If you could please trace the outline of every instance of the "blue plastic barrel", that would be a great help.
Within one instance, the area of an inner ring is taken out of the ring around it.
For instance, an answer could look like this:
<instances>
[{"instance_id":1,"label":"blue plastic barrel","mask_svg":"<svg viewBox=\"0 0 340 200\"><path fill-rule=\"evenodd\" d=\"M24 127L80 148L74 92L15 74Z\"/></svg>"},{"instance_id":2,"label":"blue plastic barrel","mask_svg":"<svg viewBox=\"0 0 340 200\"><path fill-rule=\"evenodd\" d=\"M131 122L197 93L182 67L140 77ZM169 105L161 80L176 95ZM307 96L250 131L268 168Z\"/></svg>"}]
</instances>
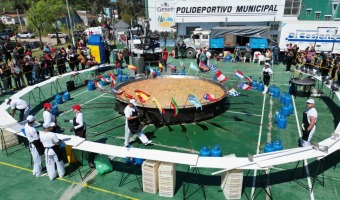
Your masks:
<instances>
[{"instance_id":1,"label":"blue plastic barrel","mask_svg":"<svg viewBox=\"0 0 340 200\"><path fill-rule=\"evenodd\" d=\"M293 114L294 108L293 104L289 103L291 104L289 104L290 114Z\"/></svg>"},{"instance_id":2,"label":"blue plastic barrel","mask_svg":"<svg viewBox=\"0 0 340 200\"><path fill-rule=\"evenodd\" d=\"M144 160L140 158L135 158L135 160L134 160L136 165L142 166L140 165L142 165Z\"/></svg>"},{"instance_id":3,"label":"blue plastic barrel","mask_svg":"<svg viewBox=\"0 0 340 200\"><path fill-rule=\"evenodd\" d=\"M264 86L262 82L259 82L257 89L259 92L262 92L264 88Z\"/></svg>"},{"instance_id":4,"label":"blue plastic barrel","mask_svg":"<svg viewBox=\"0 0 340 200\"><path fill-rule=\"evenodd\" d=\"M275 123L278 123L279 118L282 113L281 114L281 110L277 112L276 111L275 118Z\"/></svg>"},{"instance_id":5,"label":"blue plastic barrel","mask_svg":"<svg viewBox=\"0 0 340 200\"><path fill-rule=\"evenodd\" d=\"M95 90L95 86L93 81L91 80L89 80L88 83L87 88L88 86L88 91L92 91Z\"/></svg>"},{"instance_id":6,"label":"blue plastic barrel","mask_svg":"<svg viewBox=\"0 0 340 200\"><path fill-rule=\"evenodd\" d=\"M118 75L117 78L117 83L123 82L122 81L122 75Z\"/></svg>"},{"instance_id":7,"label":"blue plastic barrel","mask_svg":"<svg viewBox=\"0 0 340 200\"><path fill-rule=\"evenodd\" d=\"M279 129L285 129L286 128L287 120L286 116L282 115L281 114L278 120L278 124L277 124Z\"/></svg>"},{"instance_id":8,"label":"blue plastic barrel","mask_svg":"<svg viewBox=\"0 0 340 200\"><path fill-rule=\"evenodd\" d=\"M126 163L134 163L135 159L134 158L126 157L125 160Z\"/></svg>"},{"instance_id":9,"label":"blue plastic barrel","mask_svg":"<svg viewBox=\"0 0 340 200\"><path fill-rule=\"evenodd\" d=\"M283 150L283 146L281 140L278 139L274 141L274 150L276 151Z\"/></svg>"},{"instance_id":10,"label":"blue plastic barrel","mask_svg":"<svg viewBox=\"0 0 340 200\"><path fill-rule=\"evenodd\" d=\"M283 92L280 98L280 103L284 104L286 96L287 96L287 93L285 92Z\"/></svg>"},{"instance_id":11,"label":"blue plastic barrel","mask_svg":"<svg viewBox=\"0 0 340 200\"><path fill-rule=\"evenodd\" d=\"M258 84L258 83L255 79L252 83L252 89L257 90Z\"/></svg>"},{"instance_id":12,"label":"blue plastic barrel","mask_svg":"<svg viewBox=\"0 0 340 200\"><path fill-rule=\"evenodd\" d=\"M127 82L128 80L128 76L126 75L122 75L122 80L123 82Z\"/></svg>"},{"instance_id":13,"label":"blue plastic barrel","mask_svg":"<svg viewBox=\"0 0 340 200\"><path fill-rule=\"evenodd\" d=\"M271 142L269 143L267 143L264 147L264 153L272 152L275 151L274 146L275 145Z\"/></svg>"},{"instance_id":14,"label":"blue plastic barrel","mask_svg":"<svg viewBox=\"0 0 340 200\"><path fill-rule=\"evenodd\" d=\"M70 93L66 90L63 95L64 102L65 101L71 100L70 99Z\"/></svg>"},{"instance_id":15,"label":"blue plastic barrel","mask_svg":"<svg viewBox=\"0 0 340 200\"><path fill-rule=\"evenodd\" d=\"M276 86L273 90L273 97L275 98L279 98L280 96L280 89L277 87Z\"/></svg>"},{"instance_id":16,"label":"blue plastic barrel","mask_svg":"<svg viewBox=\"0 0 340 200\"><path fill-rule=\"evenodd\" d=\"M123 70L120 68L118 68L118 75L123 75Z\"/></svg>"},{"instance_id":17,"label":"blue plastic barrel","mask_svg":"<svg viewBox=\"0 0 340 200\"><path fill-rule=\"evenodd\" d=\"M54 102L51 103L52 108L51 111L53 115L58 116L59 114L59 110L57 104Z\"/></svg>"},{"instance_id":18,"label":"blue plastic barrel","mask_svg":"<svg viewBox=\"0 0 340 200\"><path fill-rule=\"evenodd\" d=\"M290 110L289 106L285 105L282 107L282 114L286 116L289 116L290 114Z\"/></svg>"},{"instance_id":19,"label":"blue plastic barrel","mask_svg":"<svg viewBox=\"0 0 340 200\"><path fill-rule=\"evenodd\" d=\"M290 106L288 105L292 103L292 98L290 94L286 94L288 95L286 96L284 104Z\"/></svg>"},{"instance_id":20,"label":"blue plastic barrel","mask_svg":"<svg viewBox=\"0 0 340 200\"><path fill-rule=\"evenodd\" d=\"M58 94L56 94L55 99L56 103L58 104L62 104L63 102L62 96Z\"/></svg>"},{"instance_id":21,"label":"blue plastic barrel","mask_svg":"<svg viewBox=\"0 0 340 200\"><path fill-rule=\"evenodd\" d=\"M222 157L222 152L219 146L220 145L215 145L211 150L211 156L214 157Z\"/></svg>"},{"instance_id":22,"label":"blue plastic barrel","mask_svg":"<svg viewBox=\"0 0 340 200\"><path fill-rule=\"evenodd\" d=\"M211 153L210 149L204 146L203 145L200 151L200 156L204 157L208 157L212 154Z\"/></svg>"}]
</instances>

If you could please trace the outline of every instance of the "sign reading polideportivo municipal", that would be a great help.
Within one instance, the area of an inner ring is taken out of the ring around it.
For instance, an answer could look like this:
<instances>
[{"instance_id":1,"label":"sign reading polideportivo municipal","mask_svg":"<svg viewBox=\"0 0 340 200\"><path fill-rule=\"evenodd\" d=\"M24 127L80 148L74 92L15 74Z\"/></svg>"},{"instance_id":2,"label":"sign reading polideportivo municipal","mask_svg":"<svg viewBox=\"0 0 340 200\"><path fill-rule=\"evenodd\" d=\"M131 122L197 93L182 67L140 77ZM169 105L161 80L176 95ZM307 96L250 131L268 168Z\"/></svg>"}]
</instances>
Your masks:
<instances>
[{"instance_id":1,"label":"sign reading polideportivo municipal","mask_svg":"<svg viewBox=\"0 0 340 200\"><path fill-rule=\"evenodd\" d=\"M281 20L284 10L285 0L236 0L192 0L148 0L148 8L149 18L151 18L151 29L168 29L176 23L205 22L255 22L268 21Z\"/></svg>"}]
</instances>

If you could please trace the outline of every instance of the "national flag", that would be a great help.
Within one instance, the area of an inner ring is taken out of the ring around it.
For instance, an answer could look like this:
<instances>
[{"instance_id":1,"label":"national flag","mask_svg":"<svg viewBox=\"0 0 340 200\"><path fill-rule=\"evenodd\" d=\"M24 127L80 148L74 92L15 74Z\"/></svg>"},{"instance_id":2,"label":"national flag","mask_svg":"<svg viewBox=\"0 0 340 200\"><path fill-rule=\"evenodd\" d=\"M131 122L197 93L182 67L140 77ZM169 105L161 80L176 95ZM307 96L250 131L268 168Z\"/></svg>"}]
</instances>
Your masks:
<instances>
[{"instance_id":1,"label":"national flag","mask_svg":"<svg viewBox=\"0 0 340 200\"><path fill-rule=\"evenodd\" d=\"M150 98L150 95L140 90L135 90L136 95L141 102L144 103Z\"/></svg>"},{"instance_id":2,"label":"national flag","mask_svg":"<svg viewBox=\"0 0 340 200\"><path fill-rule=\"evenodd\" d=\"M161 105L156 98L154 98L151 100L155 102L157 108L159 109L160 113L161 114L165 114L165 110L163 109Z\"/></svg>"},{"instance_id":3,"label":"national flag","mask_svg":"<svg viewBox=\"0 0 340 200\"><path fill-rule=\"evenodd\" d=\"M214 95L211 95L207 93L203 96L204 99L209 101L212 102L216 101L218 100L214 98Z\"/></svg>"},{"instance_id":4,"label":"national flag","mask_svg":"<svg viewBox=\"0 0 340 200\"><path fill-rule=\"evenodd\" d=\"M245 76L245 80L249 82L252 82L252 79L249 77Z\"/></svg>"},{"instance_id":5,"label":"national flag","mask_svg":"<svg viewBox=\"0 0 340 200\"><path fill-rule=\"evenodd\" d=\"M150 73L155 79L157 77L157 73L151 68L150 69Z\"/></svg>"},{"instance_id":6,"label":"national flag","mask_svg":"<svg viewBox=\"0 0 340 200\"><path fill-rule=\"evenodd\" d=\"M202 111L202 106L198 99L197 99L195 95L189 94L187 100L191 103L196 107L196 109L200 107Z\"/></svg>"},{"instance_id":7,"label":"national flag","mask_svg":"<svg viewBox=\"0 0 340 200\"><path fill-rule=\"evenodd\" d=\"M114 88L115 84L115 81L112 81L111 84L111 88Z\"/></svg>"},{"instance_id":8,"label":"national flag","mask_svg":"<svg viewBox=\"0 0 340 200\"><path fill-rule=\"evenodd\" d=\"M163 68L163 66L161 62L159 62L159 69L162 74Z\"/></svg>"},{"instance_id":9,"label":"national flag","mask_svg":"<svg viewBox=\"0 0 340 200\"><path fill-rule=\"evenodd\" d=\"M212 65L211 64L210 69L211 71L216 72L218 71L218 68L216 66Z\"/></svg>"},{"instance_id":10,"label":"national flag","mask_svg":"<svg viewBox=\"0 0 340 200\"><path fill-rule=\"evenodd\" d=\"M137 68L133 65L127 65L128 68L132 70L136 70Z\"/></svg>"},{"instance_id":11,"label":"national flag","mask_svg":"<svg viewBox=\"0 0 340 200\"><path fill-rule=\"evenodd\" d=\"M241 93L238 92L233 88L229 90L228 93L230 96L237 96Z\"/></svg>"},{"instance_id":12,"label":"national flag","mask_svg":"<svg viewBox=\"0 0 340 200\"><path fill-rule=\"evenodd\" d=\"M124 91L123 92L126 98L127 97L129 99L133 99L133 96Z\"/></svg>"},{"instance_id":13,"label":"national flag","mask_svg":"<svg viewBox=\"0 0 340 200\"><path fill-rule=\"evenodd\" d=\"M110 80L104 77L99 75L98 77L97 75L98 78L102 80L102 81L106 83L111 82Z\"/></svg>"},{"instance_id":14,"label":"national flag","mask_svg":"<svg viewBox=\"0 0 340 200\"><path fill-rule=\"evenodd\" d=\"M252 88L251 86L245 83L241 83L237 86L241 89L244 90L248 90Z\"/></svg>"},{"instance_id":15,"label":"national flag","mask_svg":"<svg viewBox=\"0 0 340 200\"><path fill-rule=\"evenodd\" d=\"M236 69L235 76L236 76L241 79L244 78L244 75L241 71L237 70Z\"/></svg>"},{"instance_id":16,"label":"national flag","mask_svg":"<svg viewBox=\"0 0 340 200\"><path fill-rule=\"evenodd\" d=\"M103 86L98 83L99 82L94 81L96 87L100 89L102 91L104 91L105 90Z\"/></svg>"},{"instance_id":17,"label":"national flag","mask_svg":"<svg viewBox=\"0 0 340 200\"><path fill-rule=\"evenodd\" d=\"M219 82L222 83L228 81L228 78L224 76L222 72L219 70L215 73L215 75L216 77Z\"/></svg>"},{"instance_id":18,"label":"national flag","mask_svg":"<svg viewBox=\"0 0 340 200\"><path fill-rule=\"evenodd\" d=\"M184 70L186 68L184 63L181 61L180 60L180 65Z\"/></svg>"},{"instance_id":19,"label":"national flag","mask_svg":"<svg viewBox=\"0 0 340 200\"><path fill-rule=\"evenodd\" d=\"M124 93L124 91L123 91L119 89L120 90L116 90L113 88L111 88L112 92L116 94L116 95L120 95Z\"/></svg>"},{"instance_id":20,"label":"national flag","mask_svg":"<svg viewBox=\"0 0 340 200\"><path fill-rule=\"evenodd\" d=\"M175 100L173 98L171 99L170 108L171 106L174 110L174 117L176 117L179 111L178 106Z\"/></svg>"},{"instance_id":21,"label":"national flag","mask_svg":"<svg viewBox=\"0 0 340 200\"><path fill-rule=\"evenodd\" d=\"M189 68L196 71L199 71L199 68L192 62L191 61Z\"/></svg>"},{"instance_id":22,"label":"national flag","mask_svg":"<svg viewBox=\"0 0 340 200\"><path fill-rule=\"evenodd\" d=\"M115 83L117 79L117 77L111 72L109 72L109 75L112 83L113 81Z\"/></svg>"}]
</instances>

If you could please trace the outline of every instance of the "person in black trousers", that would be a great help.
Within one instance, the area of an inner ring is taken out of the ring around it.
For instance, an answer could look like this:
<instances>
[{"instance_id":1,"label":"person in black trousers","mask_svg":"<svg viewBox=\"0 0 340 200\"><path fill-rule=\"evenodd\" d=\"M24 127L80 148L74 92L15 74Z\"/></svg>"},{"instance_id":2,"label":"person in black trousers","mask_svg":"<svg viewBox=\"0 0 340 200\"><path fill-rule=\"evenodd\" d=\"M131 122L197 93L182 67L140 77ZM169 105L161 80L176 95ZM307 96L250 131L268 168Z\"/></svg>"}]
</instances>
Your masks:
<instances>
[{"instance_id":1,"label":"person in black trousers","mask_svg":"<svg viewBox=\"0 0 340 200\"><path fill-rule=\"evenodd\" d=\"M294 56L292 51L289 51L286 57L286 71L287 73L291 71L291 66L293 62L293 58Z\"/></svg>"}]
</instances>

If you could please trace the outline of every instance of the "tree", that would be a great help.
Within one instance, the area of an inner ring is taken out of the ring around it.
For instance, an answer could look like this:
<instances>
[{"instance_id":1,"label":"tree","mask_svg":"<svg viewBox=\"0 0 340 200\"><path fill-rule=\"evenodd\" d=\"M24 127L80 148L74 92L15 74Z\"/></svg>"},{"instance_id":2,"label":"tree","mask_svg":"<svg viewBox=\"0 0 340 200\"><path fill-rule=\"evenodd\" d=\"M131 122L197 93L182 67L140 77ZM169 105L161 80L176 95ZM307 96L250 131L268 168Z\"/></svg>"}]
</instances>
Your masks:
<instances>
[{"instance_id":1,"label":"tree","mask_svg":"<svg viewBox=\"0 0 340 200\"><path fill-rule=\"evenodd\" d=\"M63 15L66 10L64 3L62 0L41 0L37 1L31 0L27 0L27 4L29 5L29 9L27 10L26 14L29 24L33 25L33 26L38 32L40 43L42 49L43 45L42 38L41 38L43 30L44 30L49 27L51 27L53 23Z\"/></svg>"}]
</instances>

